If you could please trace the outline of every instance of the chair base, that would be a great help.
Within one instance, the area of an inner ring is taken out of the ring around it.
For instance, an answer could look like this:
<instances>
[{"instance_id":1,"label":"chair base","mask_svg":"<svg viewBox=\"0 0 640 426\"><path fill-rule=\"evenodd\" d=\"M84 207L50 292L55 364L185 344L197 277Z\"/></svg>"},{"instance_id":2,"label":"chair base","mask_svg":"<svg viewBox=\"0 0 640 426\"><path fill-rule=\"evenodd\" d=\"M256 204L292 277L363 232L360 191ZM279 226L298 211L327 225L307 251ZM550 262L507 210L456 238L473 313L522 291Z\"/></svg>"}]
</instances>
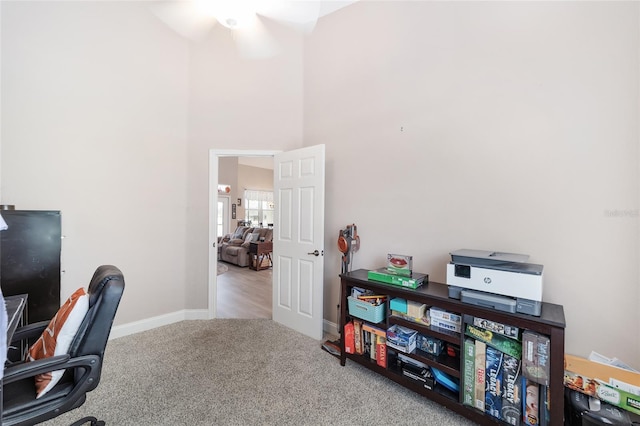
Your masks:
<instances>
[{"instance_id":1,"label":"chair base","mask_svg":"<svg viewBox=\"0 0 640 426\"><path fill-rule=\"evenodd\" d=\"M105 422L104 421L96 420L98 419L92 416L87 416L71 424L70 426L79 426L83 425L89 421L91 426L105 426Z\"/></svg>"}]
</instances>

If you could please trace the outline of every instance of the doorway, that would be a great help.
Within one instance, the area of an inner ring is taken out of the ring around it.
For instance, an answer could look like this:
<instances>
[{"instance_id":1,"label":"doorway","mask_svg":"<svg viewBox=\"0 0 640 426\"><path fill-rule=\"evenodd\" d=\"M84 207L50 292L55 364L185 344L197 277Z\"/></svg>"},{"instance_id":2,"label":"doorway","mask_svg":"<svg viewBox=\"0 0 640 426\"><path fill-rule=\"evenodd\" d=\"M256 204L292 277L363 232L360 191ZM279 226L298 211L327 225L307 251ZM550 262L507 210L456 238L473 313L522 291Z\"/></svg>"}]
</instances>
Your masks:
<instances>
[{"instance_id":1,"label":"doorway","mask_svg":"<svg viewBox=\"0 0 640 426\"><path fill-rule=\"evenodd\" d=\"M216 318L217 278L216 274L217 260L217 239L215 222L217 214L219 159L225 156L249 156L258 157L273 156L273 189L276 196L274 214L273 250L272 297L272 320L318 340L323 337L324 249L325 146L321 144L283 152L275 151L210 150L209 255L208 311L210 319Z\"/></svg>"},{"instance_id":2,"label":"doorway","mask_svg":"<svg viewBox=\"0 0 640 426\"><path fill-rule=\"evenodd\" d=\"M248 150L210 150L209 167L209 184L210 192L209 239L209 267L208 310L208 319L218 318L217 306L218 290L218 279L217 274L218 270L217 241L219 233L218 227L219 209L225 207L219 205L219 200L224 197L218 195L219 174L220 172L219 161L221 157L243 157L260 159L271 158L280 151ZM228 232L232 232L236 228L237 222L242 217L237 217L235 220L231 217L229 225ZM238 274L245 275L253 272L254 274L266 272L262 271L256 272L242 267ZM268 280L272 283L271 271ZM230 269L234 265L228 265ZM268 303L272 303L271 298ZM242 194L237 196L241 198ZM228 202L233 203L230 199Z\"/></svg>"},{"instance_id":3,"label":"doorway","mask_svg":"<svg viewBox=\"0 0 640 426\"><path fill-rule=\"evenodd\" d=\"M219 160L219 181L224 183L219 184L219 191L229 189L231 196L219 195L218 206L218 236L231 234L243 222L254 228L269 228L273 223L273 202L259 201L263 197L273 193L273 157L227 157ZM228 319L272 319L272 269L266 266L271 262L271 254L262 263L262 267L257 270L245 263L245 256L234 256L218 255L216 317ZM230 224L226 227L219 224L231 215ZM242 260L242 267L235 264L234 259ZM229 215L230 205L234 214ZM221 200L227 201L226 205L222 204Z\"/></svg>"}]
</instances>

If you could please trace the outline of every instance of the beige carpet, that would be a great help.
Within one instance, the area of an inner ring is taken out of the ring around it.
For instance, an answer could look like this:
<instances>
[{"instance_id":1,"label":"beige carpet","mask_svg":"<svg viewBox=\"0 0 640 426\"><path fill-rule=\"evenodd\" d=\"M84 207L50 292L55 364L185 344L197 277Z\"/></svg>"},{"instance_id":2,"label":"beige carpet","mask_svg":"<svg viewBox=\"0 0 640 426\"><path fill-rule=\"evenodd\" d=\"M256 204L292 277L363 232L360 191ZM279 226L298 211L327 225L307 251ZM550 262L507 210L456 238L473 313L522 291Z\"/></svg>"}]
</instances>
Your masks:
<instances>
[{"instance_id":1,"label":"beige carpet","mask_svg":"<svg viewBox=\"0 0 640 426\"><path fill-rule=\"evenodd\" d=\"M111 426L240 425L408 425L469 426L473 424L449 410L414 393L352 362L342 367L337 359L320 348L321 343L270 320L217 319L206 321L186 321L109 341L101 382L82 407L43 424L51 426L66 426L90 412Z\"/></svg>"}]
</instances>

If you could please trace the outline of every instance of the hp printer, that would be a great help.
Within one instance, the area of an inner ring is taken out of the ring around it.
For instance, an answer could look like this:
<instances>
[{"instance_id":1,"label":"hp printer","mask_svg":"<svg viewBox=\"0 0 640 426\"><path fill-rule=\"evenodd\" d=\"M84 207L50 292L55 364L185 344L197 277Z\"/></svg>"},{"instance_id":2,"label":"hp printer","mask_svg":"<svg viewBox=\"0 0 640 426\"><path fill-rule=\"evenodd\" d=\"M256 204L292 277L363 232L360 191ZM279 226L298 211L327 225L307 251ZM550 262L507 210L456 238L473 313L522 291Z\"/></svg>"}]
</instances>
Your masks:
<instances>
[{"instance_id":1,"label":"hp printer","mask_svg":"<svg viewBox=\"0 0 640 426\"><path fill-rule=\"evenodd\" d=\"M529 255L464 249L450 252L452 261L447 265L447 281L449 297L462 300L464 302L496 309L508 312L514 312L540 316L542 304L543 282L543 265L527 263Z\"/></svg>"}]
</instances>

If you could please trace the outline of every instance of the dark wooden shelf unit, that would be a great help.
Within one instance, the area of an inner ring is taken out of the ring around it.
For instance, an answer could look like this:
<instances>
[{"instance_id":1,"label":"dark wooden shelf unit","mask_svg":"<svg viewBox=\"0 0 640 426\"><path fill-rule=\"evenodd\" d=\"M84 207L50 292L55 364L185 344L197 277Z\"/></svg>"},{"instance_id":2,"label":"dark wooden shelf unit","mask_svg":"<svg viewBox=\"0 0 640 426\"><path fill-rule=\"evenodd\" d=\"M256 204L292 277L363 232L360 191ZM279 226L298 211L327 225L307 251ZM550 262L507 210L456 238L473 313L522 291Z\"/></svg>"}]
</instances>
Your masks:
<instances>
[{"instance_id":1,"label":"dark wooden shelf unit","mask_svg":"<svg viewBox=\"0 0 640 426\"><path fill-rule=\"evenodd\" d=\"M372 290L377 294L387 295L389 300L396 297L425 304L429 307L437 307L463 316L468 315L506 324L543 334L550 338L550 382L549 387L550 399L554 403L550 410L549 425L562 425L564 410L563 384L564 362L564 336L565 322L563 306L544 302L540 317L523 314L513 314L464 303L448 297L448 288L446 284L431 282L414 290L368 280L367 270L361 269L341 275L340 328L354 317L349 315L347 300L353 286ZM471 407L462 404L462 385L458 394L438 385L432 391L407 380L395 366L381 367L367 356L346 353L344 349L344 339L341 339L341 351L340 362L344 367L347 359L354 361L462 415L482 425L507 425L507 423ZM422 334L434 337L462 348L464 343L464 333L458 333L392 316L387 301L387 310L385 320L376 325L385 329L395 323L415 330ZM459 356L451 357L443 353L436 357L418 350L408 356L460 379L462 375L462 362Z\"/></svg>"}]
</instances>

